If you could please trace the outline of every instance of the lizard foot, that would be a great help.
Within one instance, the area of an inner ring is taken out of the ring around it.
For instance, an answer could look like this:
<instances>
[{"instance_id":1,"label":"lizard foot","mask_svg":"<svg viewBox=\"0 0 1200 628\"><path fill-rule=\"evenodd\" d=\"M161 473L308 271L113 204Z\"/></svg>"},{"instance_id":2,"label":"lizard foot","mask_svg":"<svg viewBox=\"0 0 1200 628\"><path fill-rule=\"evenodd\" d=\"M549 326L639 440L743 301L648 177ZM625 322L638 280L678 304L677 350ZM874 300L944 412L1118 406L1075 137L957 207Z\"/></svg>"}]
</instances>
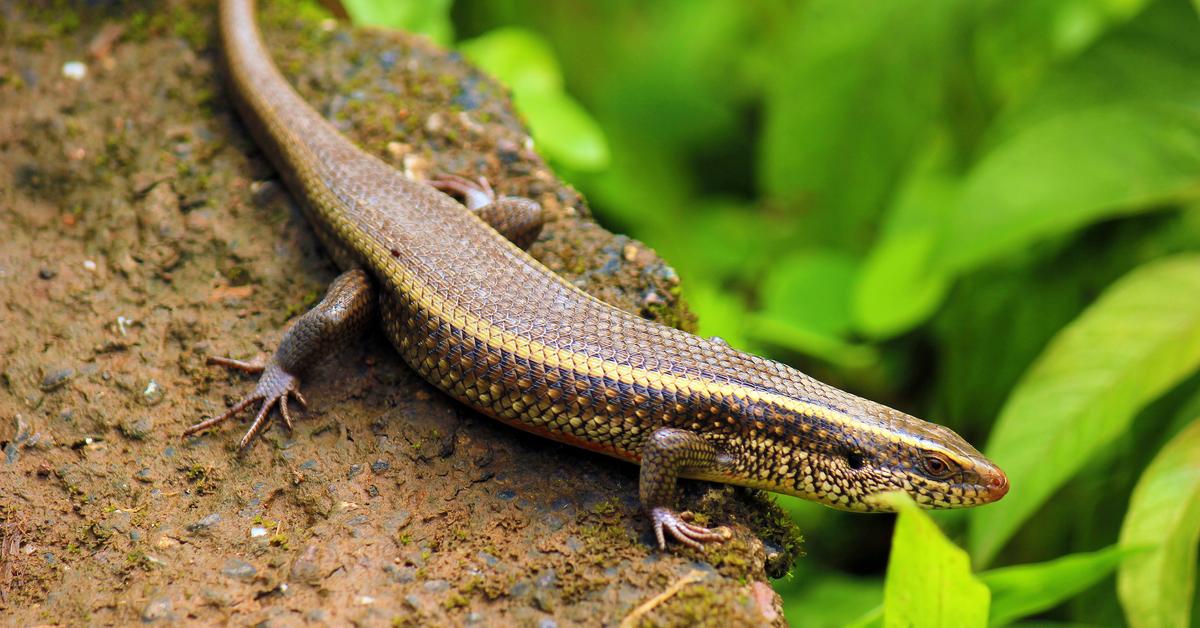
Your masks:
<instances>
[{"instance_id":1,"label":"lizard foot","mask_svg":"<svg viewBox=\"0 0 1200 628\"><path fill-rule=\"evenodd\" d=\"M208 360L209 365L220 365L250 373L262 373L254 391L221 415L192 425L183 432L184 437L207 429L231 418L253 403L261 401L261 405L250 427L239 443L239 447L244 450L269 424L271 410L277 403L285 424L290 431L294 426L289 412L288 403L290 397L294 397L304 408L308 404L299 390L299 379L281 368L273 360L265 366L226 358L213 357Z\"/></svg>"},{"instance_id":2,"label":"lizard foot","mask_svg":"<svg viewBox=\"0 0 1200 628\"><path fill-rule=\"evenodd\" d=\"M705 543L725 541L733 537L730 530L723 526L713 529L707 528L690 523L693 517L690 512L676 513L666 507L657 507L652 509L650 513L655 533L660 549L666 550L664 531L669 532L672 538L698 550L703 550Z\"/></svg>"},{"instance_id":3,"label":"lizard foot","mask_svg":"<svg viewBox=\"0 0 1200 628\"><path fill-rule=\"evenodd\" d=\"M493 203L499 198L486 178L481 176L475 182L460 176L446 173L438 176L428 181L429 186L449 194L454 194L462 197L465 205L473 211Z\"/></svg>"},{"instance_id":4,"label":"lizard foot","mask_svg":"<svg viewBox=\"0 0 1200 628\"><path fill-rule=\"evenodd\" d=\"M446 193L459 196L466 207L507 239L522 249L528 249L540 234L545 220L544 212L538 203L527 198L503 196L498 196L485 177L480 177L474 182L459 176L446 174L429 181L431 186Z\"/></svg>"}]
</instances>

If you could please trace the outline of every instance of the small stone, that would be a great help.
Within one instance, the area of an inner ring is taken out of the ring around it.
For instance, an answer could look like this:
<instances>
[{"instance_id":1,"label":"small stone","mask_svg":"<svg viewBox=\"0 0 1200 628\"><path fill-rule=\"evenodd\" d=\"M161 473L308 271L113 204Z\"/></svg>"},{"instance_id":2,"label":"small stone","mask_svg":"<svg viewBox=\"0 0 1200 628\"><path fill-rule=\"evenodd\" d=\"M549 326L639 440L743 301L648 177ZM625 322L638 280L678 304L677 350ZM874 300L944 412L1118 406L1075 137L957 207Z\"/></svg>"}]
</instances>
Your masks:
<instances>
[{"instance_id":1,"label":"small stone","mask_svg":"<svg viewBox=\"0 0 1200 628\"><path fill-rule=\"evenodd\" d=\"M201 590L200 594L206 604L219 608L230 607L235 601L228 591L206 587Z\"/></svg>"},{"instance_id":2,"label":"small stone","mask_svg":"<svg viewBox=\"0 0 1200 628\"><path fill-rule=\"evenodd\" d=\"M147 468L143 468L135 473L135 479L139 480L139 481L148 483L153 481L151 469Z\"/></svg>"},{"instance_id":3,"label":"small stone","mask_svg":"<svg viewBox=\"0 0 1200 628\"><path fill-rule=\"evenodd\" d=\"M167 597L158 597L149 601L141 613L141 617L144 622L153 622L170 618L172 607L171 599Z\"/></svg>"},{"instance_id":4,"label":"small stone","mask_svg":"<svg viewBox=\"0 0 1200 628\"><path fill-rule=\"evenodd\" d=\"M55 270L48 268L41 268L38 272L38 277L43 280L49 280L54 278L58 274Z\"/></svg>"},{"instance_id":5,"label":"small stone","mask_svg":"<svg viewBox=\"0 0 1200 628\"><path fill-rule=\"evenodd\" d=\"M81 81L87 76L88 68L85 63L78 61L69 61L63 64L61 72L63 77L77 81Z\"/></svg>"},{"instance_id":6,"label":"small stone","mask_svg":"<svg viewBox=\"0 0 1200 628\"><path fill-rule=\"evenodd\" d=\"M347 479L353 479L359 475L361 475L364 470L364 466L361 464L352 464L349 468L347 475Z\"/></svg>"},{"instance_id":7,"label":"small stone","mask_svg":"<svg viewBox=\"0 0 1200 628\"><path fill-rule=\"evenodd\" d=\"M347 526L356 526L361 525L369 521L368 515L359 515L354 517L347 521Z\"/></svg>"},{"instance_id":8,"label":"small stone","mask_svg":"<svg viewBox=\"0 0 1200 628\"><path fill-rule=\"evenodd\" d=\"M256 568L249 563L240 559L234 558L227 561L221 571L226 576L234 579L243 580L251 580L256 576L257 572Z\"/></svg>"},{"instance_id":9,"label":"small stone","mask_svg":"<svg viewBox=\"0 0 1200 628\"><path fill-rule=\"evenodd\" d=\"M496 566L500 562L499 558L485 551L480 551L477 555L478 558L484 562L487 566L492 567Z\"/></svg>"},{"instance_id":10,"label":"small stone","mask_svg":"<svg viewBox=\"0 0 1200 628\"><path fill-rule=\"evenodd\" d=\"M384 567L384 571L389 575L394 582L401 584L409 583L415 581L416 569L412 567L402 567L389 564Z\"/></svg>"},{"instance_id":11,"label":"small stone","mask_svg":"<svg viewBox=\"0 0 1200 628\"><path fill-rule=\"evenodd\" d=\"M304 470L315 470L317 466L316 460L308 460L300 463L300 468Z\"/></svg>"},{"instance_id":12,"label":"small stone","mask_svg":"<svg viewBox=\"0 0 1200 628\"><path fill-rule=\"evenodd\" d=\"M550 618L542 618L538 623L538 628L557 628L557 624L556 621Z\"/></svg>"},{"instance_id":13,"label":"small stone","mask_svg":"<svg viewBox=\"0 0 1200 628\"><path fill-rule=\"evenodd\" d=\"M420 551L410 551L404 554L404 559L406 563L415 567L422 567L425 563L425 558Z\"/></svg>"},{"instance_id":14,"label":"small stone","mask_svg":"<svg viewBox=\"0 0 1200 628\"><path fill-rule=\"evenodd\" d=\"M399 59L400 55L398 51L392 50L387 50L382 52L378 56L380 66L385 70L391 70Z\"/></svg>"},{"instance_id":15,"label":"small stone","mask_svg":"<svg viewBox=\"0 0 1200 628\"><path fill-rule=\"evenodd\" d=\"M552 589L556 586L557 580L556 570L552 569L548 569L537 578L535 582L536 586L541 589Z\"/></svg>"},{"instance_id":16,"label":"small stone","mask_svg":"<svg viewBox=\"0 0 1200 628\"><path fill-rule=\"evenodd\" d=\"M132 440L144 440L153 431L153 421L148 417L143 417L133 421L124 421L119 425L119 429L123 435Z\"/></svg>"},{"instance_id":17,"label":"small stone","mask_svg":"<svg viewBox=\"0 0 1200 628\"><path fill-rule=\"evenodd\" d=\"M424 590L428 592L435 593L443 592L449 589L449 584L446 580L442 580L431 580L424 583L423 586Z\"/></svg>"},{"instance_id":18,"label":"small stone","mask_svg":"<svg viewBox=\"0 0 1200 628\"><path fill-rule=\"evenodd\" d=\"M321 571L319 563L319 549L317 545L309 544L301 554L296 557L291 566L291 576L294 580L311 584L315 584L321 580Z\"/></svg>"},{"instance_id":19,"label":"small stone","mask_svg":"<svg viewBox=\"0 0 1200 628\"><path fill-rule=\"evenodd\" d=\"M386 471L390 468L390 464L384 460L377 460L371 464L371 468L372 472L378 474L382 473Z\"/></svg>"},{"instance_id":20,"label":"small stone","mask_svg":"<svg viewBox=\"0 0 1200 628\"><path fill-rule=\"evenodd\" d=\"M311 622L322 623L328 621L330 616L328 610L318 608L317 609L313 609L306 613L306 619Z\"/></svg>"},{"instance_id":21,"label":"small stone","mask_svg":"<svg viewBox=\"0 0 1200 628\"><path fill-rule=\"evenodd\" d=\"M43 378L39 388L46 393L60 388L70 381L75 375L74 369L68 367L54 370Z\"/></svg>"},{"instance_id":22,"label":"small stone","mask_svg":"<svg viewBox=\"0 0 1200 628\"><path fill-rule=\"evenodd\" d=\"M514 499L516 495L515 491L509 489L505 489L497 493L498 498L506 501Z\"/></svg>"},{"instance_id":23,"label":"small stone","mask_svg":"<svg viewBox=\"0 0 1200 628\"><path fill-rule=\"evenodd\" d=\"M187 530L195 534L204 533L208 532L212 527L221 521L221 515L218 513L212 513L193 523L192 523L187 526Z\"/></svg>"},{"instance_id":24,"label":"small stone","mask_svg":"<svg viewBox=\"0 0 1200 628\"><path fill-rule=\"evenodd\" d=\"M540 590L534 592L533 599L533 604L535 608L548 613L553 611L555 607L555 601L553 595L546 591Z\"/></svg>"},{"instance_id":25,"label":"small stone","mask_svg":"<svg viewBox=\"0 0 1200 628\"><path fill-rule=\"evenodd\" d=\"M156 405L164 399L165 393L164 389L154 380L150 379L141 389L139 400L143 405L152 406Z\"/></svg>"},{"instance_id":26,"label":"small stone","mask_svg":"<svg viewBox=\"0 0 1200 628\"><path fill-rule=\"evenodd\" d=\"M411 514L407 511L400 510L393 513L386 518L383 524L384 530L389 534L394 535L407 526L411 520Z\"/></svg>"},{"instance_id":27,"label":"small stone","mask_svg":"<svg viewBox=\"0 0 1200 628\"><path fill-rule=\"evenodd\" d=\"M531 591L532 586L528 580L521 580L514 584L509 591L509 596L515 598L523 597Z\"/></svg>"}]
</instances>

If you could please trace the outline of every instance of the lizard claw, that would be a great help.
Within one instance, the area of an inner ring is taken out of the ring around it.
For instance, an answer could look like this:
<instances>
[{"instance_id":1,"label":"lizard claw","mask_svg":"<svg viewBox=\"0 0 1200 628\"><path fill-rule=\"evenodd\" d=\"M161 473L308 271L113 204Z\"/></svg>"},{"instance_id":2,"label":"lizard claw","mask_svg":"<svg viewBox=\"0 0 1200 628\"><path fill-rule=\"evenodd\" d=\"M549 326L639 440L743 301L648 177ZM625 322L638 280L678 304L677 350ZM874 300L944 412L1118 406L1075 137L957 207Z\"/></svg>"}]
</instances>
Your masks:
<instances>
[{"instance_id":1,"label":"lizard claw","mask_svg":"<svg viewBox=\"0 0 1200 628\"><path fill-rule=\"evenodd\" d=\"M265 366L224 358L210 358L209 363L254 373L261 372L261 376L255 390L224 413L219 416L202 421L187 428L182 435L187 436L208 429L233 417L253 403L261 401L261 404L250 427L239 443L239 447L244 449L270 424L271 410L277 403L284 422L290 431L294 426L288 407L288 397L294 397L303 407L307 407L307 403L299 391L299 378L281 369L273 360Z\"/></svg>"},{"instance_id":2,"label":"lizard claw","mask_svg":"<svg viewBox=\"0 0 1200 628\"><path fill-rule=\"evenodd\" d=\"M665 550L666 546L664 530L674 539L697 550L704 550L704 543L725 541L733 537L730 530L723 526L712 529L689 523L693 518L692 513L686 512L678 514L667 508L661 507L652 508L650 514L655 533L660 549Z\"/></svg>"}]
</instances>

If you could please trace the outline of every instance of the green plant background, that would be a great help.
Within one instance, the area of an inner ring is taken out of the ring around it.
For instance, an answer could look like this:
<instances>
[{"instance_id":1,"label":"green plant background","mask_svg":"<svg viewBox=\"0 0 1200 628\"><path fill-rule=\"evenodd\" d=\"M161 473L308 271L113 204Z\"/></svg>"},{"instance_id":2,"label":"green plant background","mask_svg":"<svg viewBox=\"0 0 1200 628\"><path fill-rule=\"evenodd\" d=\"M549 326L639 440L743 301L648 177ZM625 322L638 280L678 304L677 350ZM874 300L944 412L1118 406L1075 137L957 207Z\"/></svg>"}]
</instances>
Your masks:
<instances>
[{"instance_id":1,"label":"green plant background","mask_svg":"<svg viewBox=\"0 0 1200 628\"><path fill-rule=\"evenodd\" d=\"M419 31L461 52L510 86L542 153L590 198L601 222L646 241L677 267L704 334L722 336L735 346L786 361L830 383L950 426L985 449L1010 475L1013 491L999 504L969 511L926 514L902 503L899 517L849 515L781 497L806 534L808 553L777 586L793 625L999 625L1017 622L1152 626L1191 626L1200 506L1200 5L1180 0L764 0L724 1L343 0L355 21Z\"/></svg>"}]
</instances>

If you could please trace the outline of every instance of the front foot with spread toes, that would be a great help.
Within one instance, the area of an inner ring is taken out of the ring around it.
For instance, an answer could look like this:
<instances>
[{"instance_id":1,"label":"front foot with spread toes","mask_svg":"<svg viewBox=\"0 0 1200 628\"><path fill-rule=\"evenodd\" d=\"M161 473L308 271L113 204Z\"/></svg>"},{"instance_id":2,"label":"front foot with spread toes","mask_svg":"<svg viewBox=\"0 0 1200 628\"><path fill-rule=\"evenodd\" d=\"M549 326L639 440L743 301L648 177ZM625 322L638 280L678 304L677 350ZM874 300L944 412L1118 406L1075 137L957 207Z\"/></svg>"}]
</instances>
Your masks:
<instances>
[{"instance_id":1,"label":"front foot with spread toes","mask_svg":"<svg viewBox=\"0 0 1200 628\"><path fill-rule=\"evenodd\" d=\"M726 541L732 538L732 533L727 527L707 528L690 523L694 516L689 512L676 513L666 507L658 507L650 509L650 515L655 534L660 550L666 550L666 538L664 532L669 533L673 539L698 550L703 550L705 543Z\"/></svg>"},{"instance_id":2,"label":"front foot with spread toes","mask_svg":"<svg viewBox=\"0 0 1200 628\"><path fill-rule=\"evenodd\" d=\"M272 415L271 410L277 405L285 424L290 431L293 426L288 404L290 397L294 397L301 406L306 408L308 404L299 390L299 378L283 370L273 358L266 367L228 358L214 357L208 359L208 365L219 365L251 373L262 373L254 391L221 415L192 425L183 432L184 437L207 429L235 416L244 409L261 400L259 409L250 427L239 443L239 448L244 449L268 426Z\"/></svg>"}]
</instances>

